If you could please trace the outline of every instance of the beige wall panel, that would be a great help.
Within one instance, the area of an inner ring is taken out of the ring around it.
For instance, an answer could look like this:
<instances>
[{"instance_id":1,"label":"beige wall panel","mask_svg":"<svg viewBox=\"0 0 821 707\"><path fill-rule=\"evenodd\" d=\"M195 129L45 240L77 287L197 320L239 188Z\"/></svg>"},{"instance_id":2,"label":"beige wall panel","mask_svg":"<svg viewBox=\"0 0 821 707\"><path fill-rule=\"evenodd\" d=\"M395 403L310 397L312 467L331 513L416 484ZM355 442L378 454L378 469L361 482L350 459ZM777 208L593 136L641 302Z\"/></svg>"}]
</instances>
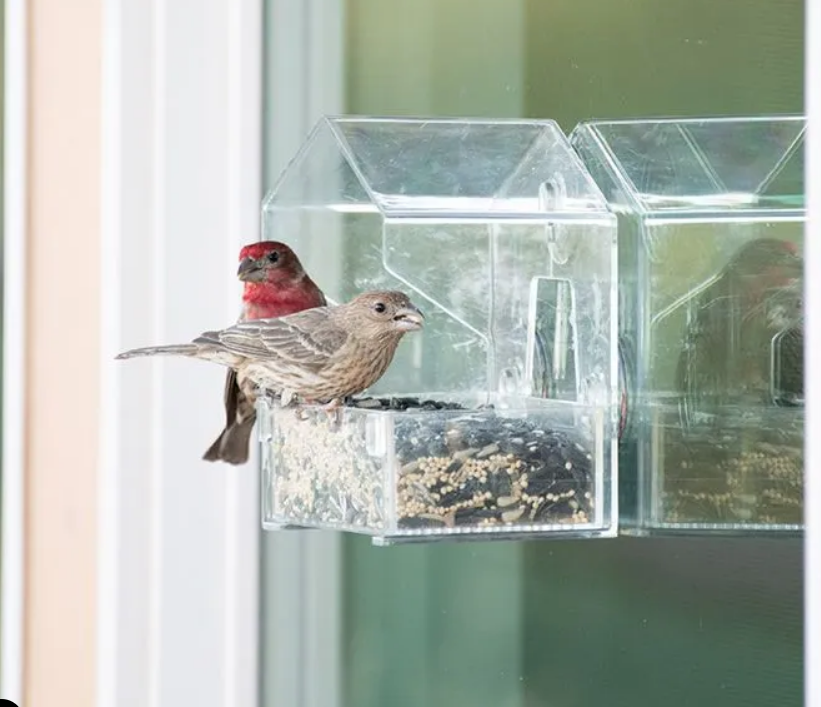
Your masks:
<instances>
[{"instance_id":1,"label":"beige wall panel","mask_svg":"<svg viewBox=\"0 0 821 707\"><path fill-rule=\"evenodd\" d=\"M32 0L29 4L29 176L27 390L25 704L29 707L92 707L95 698L96 498L99 405L98 362L99 343L101 56L102 0Z\"/></svg>"}]
</instances>

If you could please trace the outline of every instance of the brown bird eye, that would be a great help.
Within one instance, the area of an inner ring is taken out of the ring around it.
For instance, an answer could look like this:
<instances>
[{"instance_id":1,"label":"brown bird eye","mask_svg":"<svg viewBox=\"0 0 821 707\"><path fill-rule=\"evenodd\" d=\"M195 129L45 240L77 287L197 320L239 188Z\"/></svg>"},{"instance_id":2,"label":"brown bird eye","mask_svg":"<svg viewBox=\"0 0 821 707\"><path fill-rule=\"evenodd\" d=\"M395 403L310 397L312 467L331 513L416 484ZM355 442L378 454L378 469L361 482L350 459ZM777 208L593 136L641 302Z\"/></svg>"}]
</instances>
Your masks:
<instances>
[{"instance_id":1,"label":"brown bird eye","mask_svg":"<svg viewBox=\"0 0 821 707\"><path fill-rule=\"evenodd\" d=\"M272 251L272 252L268 254L268 259L271 263L275 263L278 261L279 257L279 253L276 251Z\"/></svg>"},{"instance_id":2,"label":"brown bird eye","mask_svg":"<svg viewBox=\"0 0 821 707\"><path fill-rule=\"evenodd\" d=\"M383 313L386 311L386 307L384 303L379 302L374 305L374 310L378 313Z\"/></svg>"}]
</instances>

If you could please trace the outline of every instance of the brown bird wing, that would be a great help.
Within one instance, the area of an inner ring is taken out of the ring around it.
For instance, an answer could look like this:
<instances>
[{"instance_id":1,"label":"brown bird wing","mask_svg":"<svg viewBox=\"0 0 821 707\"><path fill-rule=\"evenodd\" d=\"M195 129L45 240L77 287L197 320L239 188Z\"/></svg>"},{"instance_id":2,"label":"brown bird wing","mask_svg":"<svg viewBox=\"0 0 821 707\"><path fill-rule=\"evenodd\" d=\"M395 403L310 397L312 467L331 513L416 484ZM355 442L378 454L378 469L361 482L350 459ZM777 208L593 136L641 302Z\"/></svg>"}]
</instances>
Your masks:
<instances>
[{"instance_id":1,"label":"brown bird wing","mask_svg":"<svg viewBox=\"0 0 821 707\"><path fill-rule=\"evenodd\" d=\"M282 318L243 322L220 332L205 334L202 338L215 338L221 346L228 350L254 359L278 361L285 365L296 366L309 371L319 371L335 355L348 339L348 333L334 324L328 317L329 308L315 308Z\"/></svg>"}]
</instances>

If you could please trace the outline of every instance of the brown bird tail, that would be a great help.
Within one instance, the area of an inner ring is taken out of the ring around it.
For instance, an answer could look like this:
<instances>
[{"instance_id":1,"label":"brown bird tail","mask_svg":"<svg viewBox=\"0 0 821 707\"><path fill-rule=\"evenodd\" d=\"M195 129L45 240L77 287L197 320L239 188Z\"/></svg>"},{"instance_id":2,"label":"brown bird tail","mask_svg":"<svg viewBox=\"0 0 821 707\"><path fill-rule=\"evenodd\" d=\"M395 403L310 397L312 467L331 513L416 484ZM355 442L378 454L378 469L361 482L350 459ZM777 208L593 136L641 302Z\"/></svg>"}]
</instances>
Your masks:
<instances>
[{"instance_id":1,"label":"brown bird tail","mask_svg":"<svg viewBox=\"0 0 821 707\"><path fill-rule=\"evenodd\" d=\"M241 465L248 461L251 434L256 420L255 414L236 421L226 426L220 435L204 454L203 459L209 461L223 461L230 464Z\"/></svg>"},{"instance_id":2,"label":"brown bird tail","mask_svg":"<svg viewBox=\"0 0 821 707\"><path fill-rule=\"evenodd\" d=\"M201 347L194 344L180 344L178 345L171 345L139 348L126 351L119 354L114 358L119 359L126 359L143 356L164 355L193 356L197 354Z\"/></svg>"}]
</instances>

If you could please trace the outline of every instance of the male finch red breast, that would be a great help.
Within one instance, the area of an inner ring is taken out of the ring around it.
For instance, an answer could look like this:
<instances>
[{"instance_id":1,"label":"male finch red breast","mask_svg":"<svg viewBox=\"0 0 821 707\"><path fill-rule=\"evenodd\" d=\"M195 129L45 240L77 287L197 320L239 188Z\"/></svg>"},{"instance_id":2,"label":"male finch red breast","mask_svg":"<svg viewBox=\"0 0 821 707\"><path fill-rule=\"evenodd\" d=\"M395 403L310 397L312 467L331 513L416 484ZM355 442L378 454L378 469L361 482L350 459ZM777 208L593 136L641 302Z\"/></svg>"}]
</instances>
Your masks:
<instances>
[{"instance_id":1,"label":"male finch red breast","mask_svg":"<svg viewBox=\"0 0 821 707\"><path fill-rule=\"evenodd\" d=\"M239 321L243 321L286 316L303 310L326 305L324 294L306 273L296 254L284 242L264 241L246 245L240 252L237 276L244 283L242 299L243 307ZM240 387L235 370L229 369L226 375L224 402L226 417L225 428L202 457L210 462L220 460L233 464L243 464L248 460L250 437L256 419L254 386L250 384Z\"/></svg>"},{"instance_id":2,"label":"male finch red breast","mask_svg":"<svg viewBox=\"0 0 821 707\"><path fill-rule=\"evenodd\" d=\"M315 308L280 318L242 322L221 331L206 332L188 344L141 348L118 354L117 359L163 354L188 356L226 365L236 371L240 388L248 382L288 398L295 395L308 402L324 402L337 403L366 389L378 381L386 371L404 334L422 328L424 316L403 292L392 291L375 291L362 294L345 304Z\"/></svg>"}]
</instances>

